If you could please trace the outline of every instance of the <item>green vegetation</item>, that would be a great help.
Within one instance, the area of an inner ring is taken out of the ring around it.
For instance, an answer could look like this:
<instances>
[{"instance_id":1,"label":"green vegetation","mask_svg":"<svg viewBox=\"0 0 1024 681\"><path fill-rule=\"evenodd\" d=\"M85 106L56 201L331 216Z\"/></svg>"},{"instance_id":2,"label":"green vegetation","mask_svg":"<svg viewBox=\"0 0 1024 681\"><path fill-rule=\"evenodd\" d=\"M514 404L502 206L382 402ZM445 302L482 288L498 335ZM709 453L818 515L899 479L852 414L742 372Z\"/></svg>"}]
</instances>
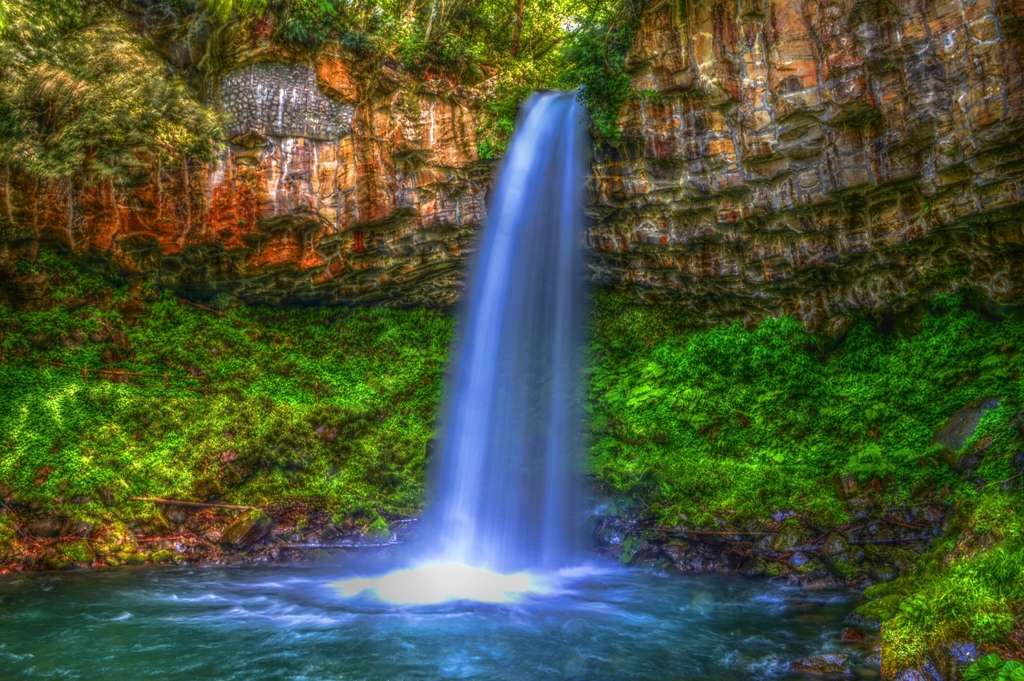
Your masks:
<instances>
[{"instance_id":1,"label":"green vegetation","mask_svg":"<svg viewBox=\"0 0 1024 681\"><path fill-rule=\"evenodd\" d=\"M510 138L519 104L538 88L583 88L581 96L591 111L594 129L599 137L618 138L617 116L624 102L636 94L623 70L626 52L638 29L642 0L360 0L345 3L332 0L214 0L198 4L172 0L2 0L0 13L0 161L11 173L67 183L69 188L110 181L113 190L123 193L146 179L151 164L178 164L183 157L209 158L220 135L216 117L196 98L247 49L265 38L314 58L326 41L337 41L369 69L390 58L420 79L439 78L485 91L482 123L477 131L480 157L500 157ZM157 54L161 43L165 52L187 48L195 61L172 67ZM156 15L167 19L154 29L148 22Z\"/></svg>"},{"instance_id":2,"label":"green vegetation","mask_svg":"<svg viewBox=\"0 0 1024 681\"><path fill-rule=\"evenodd\" d=\"M937 428L957 410L982 398L996 395L1005 399L1003 415L1020 403L1020 386L1016 378L1024 357L1015 353L1024 343L1024 324L1013 320L993 325L977 311L964 309L960 297L934 298L914 335L882 334L865 318L841 342L815 337L793 318L767 319L751 331L738 324L693 330L674 321L671 309L637 307L616 296L599 297L594 318L595 337L591 387L594 470L604 484L649 498L666 522L687 515L719 513L729 509L761 516L788 506L833 521L842 513L837 499L822 498L820 491L836 472L853 473L863 480L899 475L908 486L929 475L941 486L958 479L952 469L940 463L931 440Z\"/></svg>"},{"instance_id":3,"label":"green vegetation","mask_svg":"<svg viewBox=\"0 0 1024 681\"><path fill-rule=\"evenodd\" d=\"M1024 681L1024 664L1015 660L1002 660L998 654L990 654L980 659L965 671L963 677L964 681Z\"/></svg>"},{"instance_id":4,"label":"green vegetation","mask_svg":"<svg viewBox=\"0 0 1024 681\"><path fill-rule=\"evenodd\" d=\"M111 181L117 191L145 178L144 158L169 164L179 162L183 155L210 157L212 137L217 136L217 123L210 111L196 102L182 81L169 77L167 66L133 30L123 16L105 3L70 0L7 0L7 26L0 40L0 162L12 174L77 184Z\"/></svg>"},{"instance_id":5,"label":"green vegetation","mask_svg":"<svg viewBox=\"0 0 1024 681\"><path fill-rule=\"evenodd\" d=\"M851 518L832 482L837 474L854 476L885 507L911 508L926 487L947 505L948 532L922 555L895 548L909 565L898 579L869 588L861 614L882 622L883 666L890 673L934 658L952 642L970 640L995 653L1020 626L1024 605L1024 489L1020 408L1024 321L1014 316L994 319L967 303L975 296L939 296L896 321L860 318L841 339L810 334L793 318L766 319L752 329L734 325L706 326L670 305L639 306L623 295L605 290L593 299L589 410L592 473L608 492L631 496L659 523L715 526L722 517L734 524L788 510L824 533ZM16 273L47 275L56 307L32 313L0 308L4 362L0 367L0 479L16 503L83 520L109 519L111 510L141 518L153 510L133 497L158 496L258 505L297 501L329 511L337 521L356 520L376 538L389 536L388 519L417 512L453 320L439 312L374 309L276 309L244 306L227 315L200 310L148 285L81 272L62 258L45 252L36 263L18 262ZM932 439L958 410L998 396L959 451L942 450ZM1015 678L1016 666L986 658L975 679ZM13 536L8 517L0 514L0 555Z\"/></svg>"},{"instance_id":6,"label":"green vegetation","mask_svg":"<svg viewBox=\"0 0 1024 681\"><path fill-rule=\"evenodd\" d=\"M939 296L899 326L904 333L881 333L870 318L862 319L841 341L811 335L793 318L767 319L750 331L737 324L709 328L687 323L668 306L638 307L613 294L596 298L591 390L592 463L597 480L610 490L643 498L660 522L715 526L715 517L764 518L779 510L794 510L824 530L848 520L847 509L832 487L835 474L850 474L883 490L886 506L912 507L914 492L926 485L940 487L957 514L948 532L905 577L869 588L863 614L883 622L883 667L890 674L929 658L941 659L943 645L966 640L994 646L1020 626L1024 602L1024 525L1018 512L1023 503L1020 410L1024 321L1011 317L995 323L957 297ZM941 452L931 439L958 410L988 397L1000 397L1000 408L988 411L959 453ZM968 454L981 457L977 468L960 473L949 464Z\"/></svg>"},{"instance_id":7,"label":"green vegetation","mask_svg":"<svg viewBox=\"0 0 1024 681\"><path fill-rule=\"evenodd\" d=\"M77 275L64 261L49 255L35 268L48 274L59 299L92 302L72 310L59 306L45 312L23 313L0 307L0 325L6 364L0 366L0 476L19 502L54 509L70 517L94 517L112 505L126 505L135 496L163 496L261 505L273 501L302 501L343 516L411 514L419 510L427 443L430 439L452 320L441 313L379 309L242 309L233 316L217 316L144 286L105 288L99 277ZM125 375L122 382L82 374L82 366L140 372L154 377ZM39 360L64 363L73 369L38 364Z\"/></svg>"}]
</instances>

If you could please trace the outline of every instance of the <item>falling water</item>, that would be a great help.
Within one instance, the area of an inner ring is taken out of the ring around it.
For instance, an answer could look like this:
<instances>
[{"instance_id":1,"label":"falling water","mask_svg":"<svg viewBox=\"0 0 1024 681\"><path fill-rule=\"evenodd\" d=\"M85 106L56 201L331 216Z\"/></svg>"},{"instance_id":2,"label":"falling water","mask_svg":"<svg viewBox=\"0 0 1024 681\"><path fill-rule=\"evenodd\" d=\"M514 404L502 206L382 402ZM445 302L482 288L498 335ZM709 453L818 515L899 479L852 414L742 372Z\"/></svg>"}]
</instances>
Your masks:
<instances>
[{"instance_id":1,"label":"falling water","mask_svg":"<svg viewBox=\"0 0 1024 681\"><path fill-rule=\"evenodd\" d=\"M438 459L432 472L427 531L439 551L438 560L502 571L563 567L574 560L579 540L577 460L581 419L580 396L583 317L582 262L584 180L589 150L584 110L574 92L535 93L525 105L498 178L488 221L471 276L456 347Z\"/></svg>"}]
</instances>

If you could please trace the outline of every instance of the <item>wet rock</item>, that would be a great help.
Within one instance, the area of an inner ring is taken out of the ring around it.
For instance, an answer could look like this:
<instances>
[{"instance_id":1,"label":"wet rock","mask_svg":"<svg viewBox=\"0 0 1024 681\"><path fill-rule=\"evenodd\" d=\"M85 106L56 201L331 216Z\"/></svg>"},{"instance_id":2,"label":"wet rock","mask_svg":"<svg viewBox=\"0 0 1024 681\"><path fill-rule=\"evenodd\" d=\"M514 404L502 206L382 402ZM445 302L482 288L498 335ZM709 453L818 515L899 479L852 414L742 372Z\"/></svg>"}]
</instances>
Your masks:
<instances>
[{"instance_id":1,"label":"wet rock","mask_svg":"<svg viewBox=\"0 0 1024 681\"><path fill-rule=\"evenodd\" d=\"M823 654L809 657L790 663L790 670L796 674L816 676L847 675L851 674L849 656L844 654Z\"/></svg>"},{"instance_id":2,"label":"wet rock","mask_svg":"<svg viewBox=\"0 0 1024 681\"><path fill-rule=\"evenodd\" d=\"M962 641L951 644L949 648L949 653L952 660L961 665L968 665L979 659L983 655L974 642L968 642Z\"/></svg>"},{"instance_id":3,"label":"wet rock","mask_svg":"<svg viewBox=\"0 0 1024 681\"><path fill-rule=\"evenodd\" d=\"M368 539L377 542L383 542L391 539L391 531L386 521L382 518L378 518L374 522L369 525L366 530L366 535Z\"/></svg>"},{"instance_id":4,"label":"wet rock","mask_svg":"<svg viewBox=\"0 0 1024 681\"><path fill-rule=\"evenodd\" d=\"M638 554L647 548L647 542L641 538L634 535L629 535L622 543L618 559L621 564L630 564Z\"/></svg>"},{"instance_id":5,"label":"wet rock","mask_svg":"<svg viewBox=\"0 0 1024 681\"><path fill-rule=\"evenodd\" d=\"M805 554L801 552L794 552L787 562L789 566L795 569L804 569L810 566L811 562L810 558Z\"/></svg>"},{"instance_id":6,"label":"wet rock","mask_svg":"<svg viewBox=\"0 0 1024 681\"><path fill-rule=\"evenodd\" d=\"M869 640L870 637L866 634L852 627L844 627L841 632L841 640L846 643L860 643Z\"/></svg>"},{"instance_id":7,"label":"wet rock","mask_svg":"<svg viewBox=\"0 0 1024 681\"><path fill-rule=\"evenodd\" d=\"M879 566L873 566L868 569L868 573L873 580L877 582L892 582L899 574L899 569L893 566L887 565L881 565Z\"/></svg>"},{"instance_id":8,"label":"wet rock","mask_svg":"<svg viewBox=\"0 0 1024 681\"><path fill-rule=\"evenodd\" d=\"M188 517L184 510L179 507L171 507L165 512L164 516L169 523L176 525L180 525L185 523Z\"/></svg>"},{"instance_id":9,"label":"wet rock","mask_svg":"<svg viewBox=\"0 0 1024 681\"><path fill-rule=\"evenodd\" d=\"M866 496L862 496L852 498L847 501L847 507L851 518L861 520L867 519L877 510L877 506L873 500Z\"/></svg>"},{"instance_id":10,"label":"wet rock","mask_svg":"<svg viewBox=\"0 0 1024 681\"><path fill-rule=\"evenodd\" d=\"M786 553L803 544L805 539L804 532L797 520L791 518L784 521L772 543L772 548L777 552L782 553Z\"/></svg>"},{"instance_id":11,"label":"wet rock","mask_svg":"<svg viewBox=\"0 0 1024 681\"><path fill-rule=\"evenodd\" d=\"M261 509L255 509L240 516L225 529L222 534L221 543L236 549L243 549L262 539L273 527L274 522Z\"/></svg>"},{"instance_id":12,"label":"wet rock","mask_svg":"<svg viewBox=\"0 0 1024 681\"><path fill-rule=\"evenodd\" d=\"M844 625L867 634L875 634L879 632L882 624L876 620L867 618L855 611L847 616L844 621Z\"/></svg>"},{"instance_id":13,"label":"wet rock","mask_svg":"<svg viewBox=\"0 0 1024 681\"><path fill-rule=\"evenodd\" d=\"M52 518L47 518L29 523L27 527L29 533L37 537L50 538L57 537L60 533L65 523L62 519Z\"/></svg>"},{"instance_id":14,"label":"wet rock","mask_svg":"<svg viewBox=\"0 0 1024 681\"><path fill-rule=\"evenodd\" d=\"M918 669L909 669L898 672L894 677L894 681L943 681L942 676L931 661L927 661Z\"/></svg>"},{"instance_id":15,"label":"wet rock","mask_svg":"<svg viewBox=\"0 0 1024 681\"><path fill-rule=\"evenodd\" d=\"M344 536L344 532L334 524L330 523L321 530L321 535L325 542L336 542Z\"/></svg>"},{"instance_id":16,"label":"wet rock","mask_svg":"<svg viewBox=\"0 0 1024 681\"><path fill-rule=\"evenodd\" d=\"M120 562L125 562L139 550L135 535L130 531L124 523L118 522L113 522L106 527L104 532L95 544L95 552L102 557L112 558Z\"/></svg>"},{"instance_id":17,"label":"wet rock","mask_svg":"<svg viewBox=\"0 0 1024 681\"><path fill-rule=\"evenodd\" d=\"M825 560L826 564L833 573L843 578L850 578L857 568L852 564L849 547L844 537L838 533L833 533L826 538L822 550L822 554Z\"/></svg>"},{"instance_id":18,"label":"wet rock","mask_svg":"<svg viewBox=\"0 0 1024 681\"><path fill-rule=\"evenodd\" d=\"M670 539L667 543L662 546L662 550L672 563L677 565L685 562L686 556L691 546L689 543L681 539Z\"/></svg>"},{"instance_id":19,"label":"wet rock","mask_svg":"<svg viewBox=\"0 0 1024 681\"><path fill-rule=\"evenodd\" d=\"M58 545L56 548L61 558L71 565L89 565L93 563L96 557L87 540L81 539L66 544Z\"/></svg>"},{"instance_id":20,"label":"wet rock","mask_svg":"<svg viewBox=\"0 0 1024 681\"><path fill-rule=\"evenodd\" d=\"M766 562L760 558L755 558L747 562L740 567L739 572L742 575L746 577L757 577L766 575L768 571Z\"/></svg>"},{"instance_id":21,"label":"wet rock","mask_svg":"<svg viewBox=\"0 0 1024 681\"><path fill-rule=\"evenodd\" d=\"M996 398L988 398L976 404L961 409L952 416L943 429L936 433L932 442L943 447L942 459L951 466L961 471L976 468L979 461L973 460L971 455L961 456L959 452L970 437L974 434L981 419L985 412L998 408L1000 401Z\"/></svg>"},{"instance_id":22,"label":"wet rock","mask_svg":"<svg viewBox=\"0 0 1024 681\"><path fill-rule=\"evenodd\" d=\"M162 513L158 512L140 521L140 527L153 536L158 537L166 536L170 531L170 527L166 519Z\"/></svg>"}]
</instances>

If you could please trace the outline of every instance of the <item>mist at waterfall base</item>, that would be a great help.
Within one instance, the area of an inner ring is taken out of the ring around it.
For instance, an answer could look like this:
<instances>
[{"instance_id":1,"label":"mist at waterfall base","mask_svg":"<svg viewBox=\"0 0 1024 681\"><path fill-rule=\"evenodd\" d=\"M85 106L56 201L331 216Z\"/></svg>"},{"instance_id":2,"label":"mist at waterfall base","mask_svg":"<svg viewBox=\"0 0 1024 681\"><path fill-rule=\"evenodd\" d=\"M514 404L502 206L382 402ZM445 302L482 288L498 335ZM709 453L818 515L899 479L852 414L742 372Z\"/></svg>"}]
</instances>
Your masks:
<instances>
[{"instance_id":1,"label":"mist at waterfall base","mask_svg":"<svg viewBox=\"0 0 1024 681\"><path fill-rule=\"evenodd\" d=\"M580 503L579 456L582 411L584 186L589 152L586 113L575 92L536 92L525 104L497 179L492 205L469 281L458 333L441 430L441 443L431 473L424 534L431 547L419 565L382 576L339 581L338 591L349 596L367 591L388 602L424 604L456 599L502 602L528 591L541 592L548 588L548 574L580 563L583 520Z\"/></svg>"}]
</instances>

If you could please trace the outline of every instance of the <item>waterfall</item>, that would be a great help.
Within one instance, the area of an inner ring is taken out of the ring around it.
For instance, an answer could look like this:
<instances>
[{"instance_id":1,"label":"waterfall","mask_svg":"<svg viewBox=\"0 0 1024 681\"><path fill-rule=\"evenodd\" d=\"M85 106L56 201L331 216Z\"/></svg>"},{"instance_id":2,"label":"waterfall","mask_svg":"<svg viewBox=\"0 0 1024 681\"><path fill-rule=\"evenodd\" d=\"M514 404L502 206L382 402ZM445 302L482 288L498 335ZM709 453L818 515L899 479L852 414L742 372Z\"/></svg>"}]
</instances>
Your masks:
<instances>
[{"instance_id":1,"label":"waterfall","mask_svg":"<svg viewBox=\"0 0 1024 681\"><path fill-rule=\"evenodd\" d=\"M543 92L534 94L524 106L497 180L491 208L471 273L455 345L437 458L432 464L425 531L441 562L458 563L500 571L558 568L577 559L580 530L578 465L581 431L581 379L584 321L583 204L589 149L585 111L574 92Z\"/></svg>"}]
</instances>

